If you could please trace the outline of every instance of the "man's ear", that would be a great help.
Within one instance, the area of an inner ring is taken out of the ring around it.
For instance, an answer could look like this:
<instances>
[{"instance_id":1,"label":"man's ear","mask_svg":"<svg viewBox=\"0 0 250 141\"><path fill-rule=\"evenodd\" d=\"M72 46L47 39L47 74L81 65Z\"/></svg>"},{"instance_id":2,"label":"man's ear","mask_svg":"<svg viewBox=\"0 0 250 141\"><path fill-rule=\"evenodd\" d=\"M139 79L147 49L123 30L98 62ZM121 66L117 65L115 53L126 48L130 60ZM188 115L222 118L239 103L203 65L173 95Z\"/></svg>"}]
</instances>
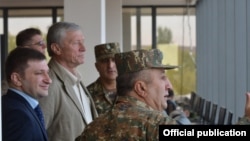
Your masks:
<instances>
[{"instance_id":1,"label":"man's ear","mask_svg":"<svg viewBox=\"0 0 250 141\"><path fill-rule=\"evenodd\" d=\"M52 43L51 45L51 49L55 54L60 55L61 53L61 47L58 46L60 45L56 43Z\"/></svg>"},{"instance_id":2,"label":"man's ear","mask_svg":"<svg viewBox=\"0 0 250 141\"><path fill-rule=\"evenodd\" d=\"M15 72L11 74L11 80L14 85L18 87L20 87L22 85L21 80L22 79L20 75L17 73Z\"/></svg>"},{"instance_id":3,"label":"man's ear","mask_svg":"<svg viewBox=\"0 0 250 141\"><path fill-rule=\"evenodd\" d=\"M147 87L145 82L141 81L136 81L134 87L134 91L141 97L146 97L147 95Z\"/></svg>"}]
</instances>

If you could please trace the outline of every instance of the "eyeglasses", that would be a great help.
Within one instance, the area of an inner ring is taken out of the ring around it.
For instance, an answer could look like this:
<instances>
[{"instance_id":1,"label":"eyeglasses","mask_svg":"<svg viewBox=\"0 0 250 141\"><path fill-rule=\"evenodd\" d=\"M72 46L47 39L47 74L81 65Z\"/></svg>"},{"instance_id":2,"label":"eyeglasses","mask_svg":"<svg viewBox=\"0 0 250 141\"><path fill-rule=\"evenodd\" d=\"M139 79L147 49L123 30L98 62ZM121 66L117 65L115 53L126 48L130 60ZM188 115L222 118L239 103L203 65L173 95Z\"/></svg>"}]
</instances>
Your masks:
<instances>
[{"instance_id":1,"label":"eyeglasses","mask_svg":"<svg viewBox=\"0 0 250 141\"><path fill-rule=\"evenodd\" d=\"M42 40L38 42L33 44L26 45L26 46L30 46L35 45L41 46L45 45L45 41Z\"/></svg>"}]
</instances>

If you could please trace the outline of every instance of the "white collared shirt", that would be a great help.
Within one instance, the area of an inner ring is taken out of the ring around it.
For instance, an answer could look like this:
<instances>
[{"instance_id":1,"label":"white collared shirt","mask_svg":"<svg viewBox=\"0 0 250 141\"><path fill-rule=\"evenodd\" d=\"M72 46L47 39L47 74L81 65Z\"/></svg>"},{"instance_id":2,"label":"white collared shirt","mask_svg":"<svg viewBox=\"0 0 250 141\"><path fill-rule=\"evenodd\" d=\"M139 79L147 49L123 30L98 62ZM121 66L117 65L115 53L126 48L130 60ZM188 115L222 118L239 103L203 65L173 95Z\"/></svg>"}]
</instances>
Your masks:
<instances>
[{"instance_id":1,"label":"white collared shirt","mask_svg":"<svg viewBox=\"0 0 250 141\"><path fill-rule=\"evenodd\" d=\"M87 123L87 124L93 121L92 117L90 104L90 100L87 96L82 87L80 83L75 83L77 84L73 86L74 92L75 90L76 96L77 96L80 103L81 103L85 118L85 119Z\"/></svg>"},{"instance_id":2,"label":"white collared shirt","mask_svg":"<svg viewBox=\"0 0 250 141\"><path fill-rule=\"evenodd\" d=\"M72 86L79 101L79 102L81 105L84 115L85 120L87 124L93 121L91 110L91 105L90 100L86 94L80 82L81 82L81 75L77 72L76 76L74 75L69 71L63 67L59 64L59 66L60 66L67 72L74 82L73 86Z\"/></svg>"}]
</instances>

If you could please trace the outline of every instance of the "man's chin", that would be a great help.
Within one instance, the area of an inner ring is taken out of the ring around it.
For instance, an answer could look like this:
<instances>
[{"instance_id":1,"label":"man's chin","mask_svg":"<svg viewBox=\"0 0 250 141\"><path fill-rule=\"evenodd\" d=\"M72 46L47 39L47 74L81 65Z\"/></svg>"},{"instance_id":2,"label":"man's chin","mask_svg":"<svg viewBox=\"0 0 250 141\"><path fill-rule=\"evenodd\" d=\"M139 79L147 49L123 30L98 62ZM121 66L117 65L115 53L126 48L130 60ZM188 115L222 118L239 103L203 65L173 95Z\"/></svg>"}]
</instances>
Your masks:
<instances>
[{"instance_id":1,"label":"man's chin","mask_svg":"<svg viewBox=\"0 0 250 141\"><path fill-rule=\"evenodd\" d=\"M48 96L48 93L43 93L39 95L39 98L42 98Z\"/></svg>"}]
</instances>

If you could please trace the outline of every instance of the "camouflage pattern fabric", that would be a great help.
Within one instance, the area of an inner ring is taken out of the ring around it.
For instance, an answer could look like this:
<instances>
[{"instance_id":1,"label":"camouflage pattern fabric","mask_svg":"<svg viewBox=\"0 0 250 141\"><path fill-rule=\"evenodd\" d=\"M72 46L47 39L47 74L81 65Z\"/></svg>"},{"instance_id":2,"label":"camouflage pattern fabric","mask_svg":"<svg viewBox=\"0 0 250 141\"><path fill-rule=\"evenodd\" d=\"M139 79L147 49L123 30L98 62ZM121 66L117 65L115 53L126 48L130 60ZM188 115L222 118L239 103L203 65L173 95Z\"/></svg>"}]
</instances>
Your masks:
<instances>
[{"instance_id":1,"label":"camouflage pattern fabric","mask_svg":"<svg viewBox=\"0 0 250 141\"><path fill-rule=\"evenodd\" d=\"M116 92L109 92L105 90L101 83L99 77L96 81L87 86L87 88L91 95L96 107L97 111L99 115L103 114L108 111L111 110L112 107L116 98Z\"/></svg>"},{"instance_id":2,"label":"camouflage pattern fabric","mask_svg":"<svg viewBox=\"0 0 250 141\"><path fill-rule=\"evenodd\" d=\"M163 56L162 52L158 49L153 49L149 50L137 50L121 53L116 53L115 56L115 60L118 72L118 75L121 75L125 73L135 72L138 71L151 68L155 68L172 69L179 67L177 66L163 65L162 62Z\"/></svg>"},{"instance_id":3,"label":"camouflage pattern fabric","mask_svg":"<svg viewBox=\"0 0 250 141\"><path fill-rule=\"evenodd\" d=\"M239 125L250 125L250 118L246 117L242 117L237 123Z\"/></svg>"},{"instance_id":4,"label":"camouflage pattern fabric","mask_svg":"<svg viewBox=\"0 0 250 141\"><path fill-rule=\"evenodd\" d=\"M158 141L159 137L159 132L158 134L159 126L157 125L166 124L177 124L174 120L166 116L161 112L154 110L143 102L139 101L135 98L128 96L119 96L115 106L112 110L96 119L86 127L80 138L80 141Z\"/></svg>"},{"instance_id":5,"label":"camouflage pattern fabric","mask_svg":"<svg viewBox=\"0 0 250 141\"><path fill-rule=\"evenodd\" d=\"M96 60L101 60L107 58L114 57L115 53L119 53L120 52L119 43L108 43L104 44L100 44L95 46L95 54Z\"/></svg>"}]
</instances>

